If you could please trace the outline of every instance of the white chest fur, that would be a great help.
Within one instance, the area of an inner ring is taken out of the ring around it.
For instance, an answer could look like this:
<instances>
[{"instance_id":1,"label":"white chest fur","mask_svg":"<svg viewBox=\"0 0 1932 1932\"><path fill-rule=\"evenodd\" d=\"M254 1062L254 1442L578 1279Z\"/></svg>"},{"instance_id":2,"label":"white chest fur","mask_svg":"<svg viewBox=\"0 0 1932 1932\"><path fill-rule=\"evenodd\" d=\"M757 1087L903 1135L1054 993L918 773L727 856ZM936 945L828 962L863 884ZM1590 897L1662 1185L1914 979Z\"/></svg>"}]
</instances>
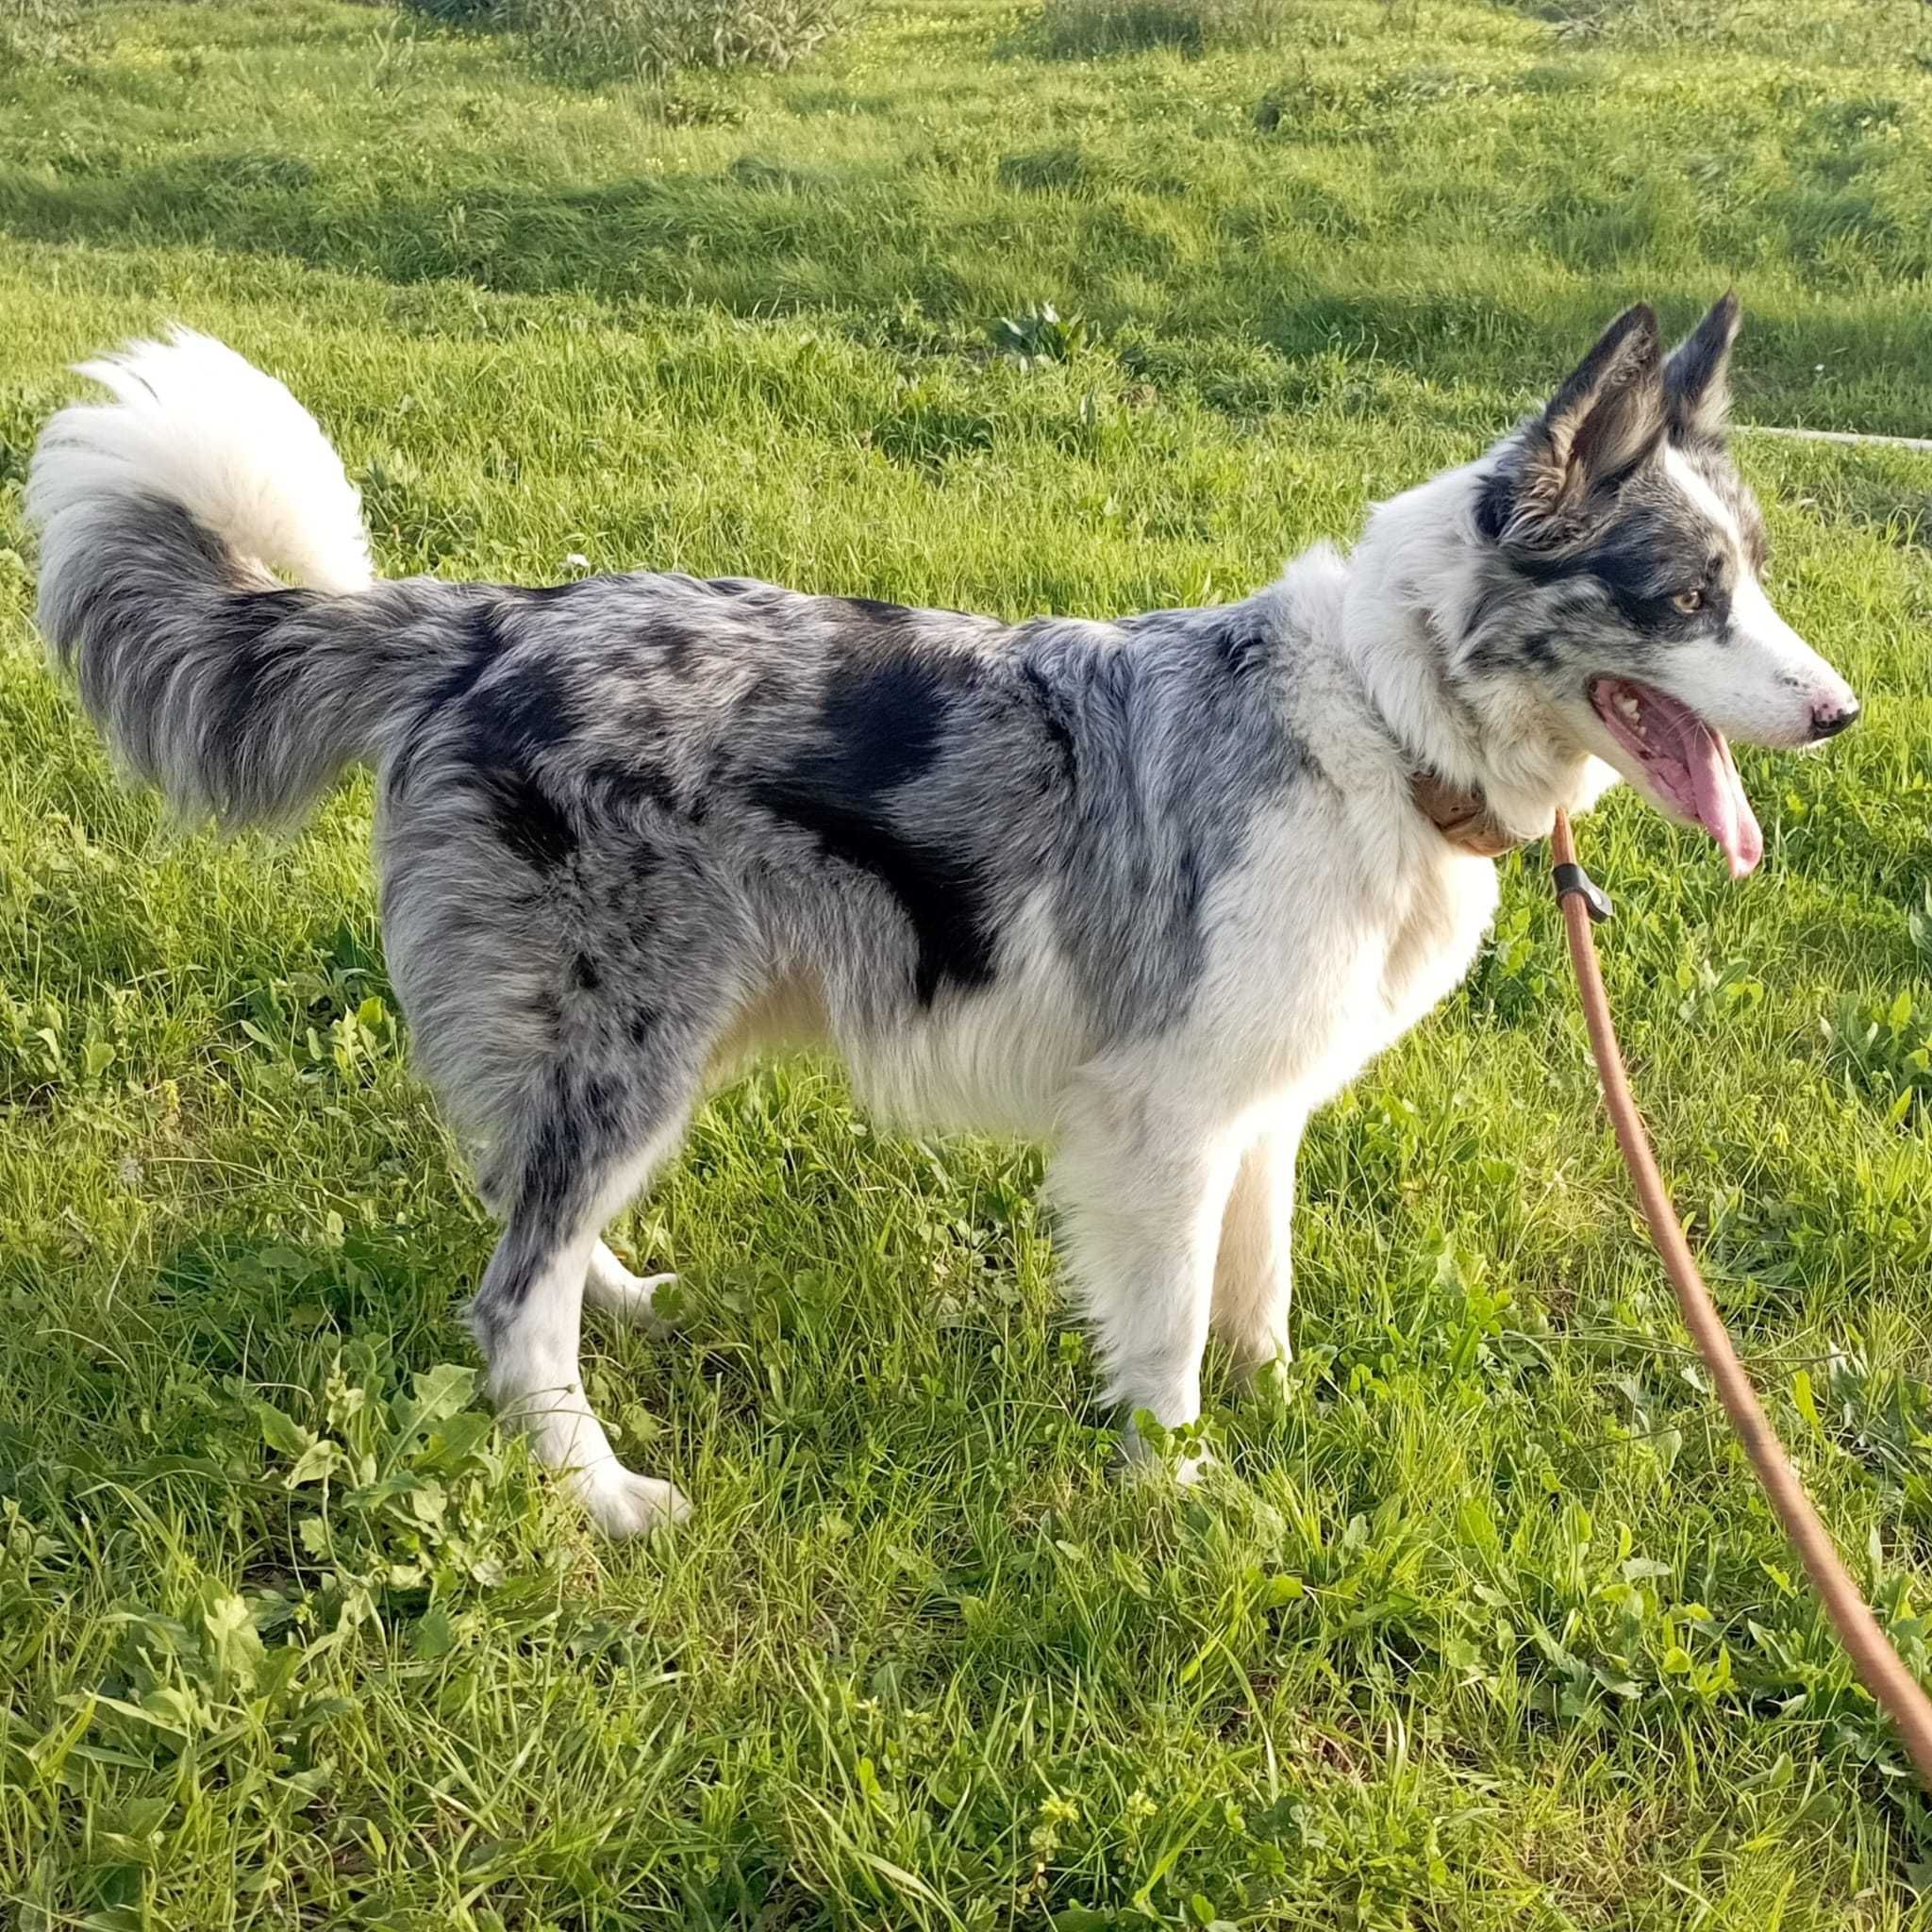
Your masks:
<instances>
[{"instance_id":1,"label":"white chest fur","mask_svg":"<svg viewBox=\"0 0 1932 1932\"><path fill-rule=\"evenodd\" d=\"M1494 915L1498 898L1497 875L1493 862L1447 849L1434 864L1417 868L1408 900L1390 930L1379 988L1382 1005L1398 1038L1453 991L1466 975Z\"/></svg>"},{"instance_id":2,"label":"white chest fur","mask_svg":"<svg viewBox=\"0 0 1932 1932\"><path fill-rule=\"evenodd\" d=\"M1303 808L1258 841L1259 855L1212 908L1213 961L1184 1045L1196 1069L1216 1066L1235 1109L1290 1095L1305 1106L1319 1106L1450 993L1468 973L1496 908L1498 888L1494 864L1456 851L1420 824L1414 838L1390 841L1376 864L1350 836L1343 816Z\"/></svg>"}]
</instances>

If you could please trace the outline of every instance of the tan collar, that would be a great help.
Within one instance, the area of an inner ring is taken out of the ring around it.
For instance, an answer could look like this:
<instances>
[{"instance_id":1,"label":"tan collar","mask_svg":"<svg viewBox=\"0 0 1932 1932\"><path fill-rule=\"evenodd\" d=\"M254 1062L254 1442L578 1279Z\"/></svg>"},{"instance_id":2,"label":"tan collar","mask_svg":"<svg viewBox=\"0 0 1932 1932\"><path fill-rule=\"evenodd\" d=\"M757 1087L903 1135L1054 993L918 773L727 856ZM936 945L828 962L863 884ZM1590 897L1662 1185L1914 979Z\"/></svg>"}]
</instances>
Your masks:
<instances>
[{"instance_id":1,"label":"tan collar","mask_svg":"<svg viewBox=\"0 0 1932 1932\"><path fill-rule=\"evenodd\" d=\"M1481 791L1457 788L1430 770L1412 772L1409 781L1411 799L1420 812L1431 821L1448 842L1466 853L1494 859L1529 841L1509 832L1495 816Z\"/></svg>"}]
</instances>

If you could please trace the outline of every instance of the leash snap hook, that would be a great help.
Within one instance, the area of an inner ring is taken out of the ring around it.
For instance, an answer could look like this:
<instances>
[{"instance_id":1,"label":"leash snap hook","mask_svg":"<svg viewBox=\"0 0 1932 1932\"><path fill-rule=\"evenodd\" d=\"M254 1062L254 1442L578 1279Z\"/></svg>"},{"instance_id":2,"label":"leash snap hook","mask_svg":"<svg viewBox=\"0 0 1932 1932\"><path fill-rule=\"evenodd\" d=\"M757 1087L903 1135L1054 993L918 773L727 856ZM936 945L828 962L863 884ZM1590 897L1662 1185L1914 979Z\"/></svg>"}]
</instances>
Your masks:
<instances>
[{"instance_id":1,"label":"leash snap hook","mask_svg":"<svg viewBox=\"0 0 1932 1932\"><path fill-rule=\"evenodd\" d=\"M1594 882L1580 864L1566 861L1553 866L1553 884L1557 902L1574 892L1582 898L1591 921L1595 924L1606 923L1614 917L1614 907L1609 897Z\"/></svg>"}]
</instances>

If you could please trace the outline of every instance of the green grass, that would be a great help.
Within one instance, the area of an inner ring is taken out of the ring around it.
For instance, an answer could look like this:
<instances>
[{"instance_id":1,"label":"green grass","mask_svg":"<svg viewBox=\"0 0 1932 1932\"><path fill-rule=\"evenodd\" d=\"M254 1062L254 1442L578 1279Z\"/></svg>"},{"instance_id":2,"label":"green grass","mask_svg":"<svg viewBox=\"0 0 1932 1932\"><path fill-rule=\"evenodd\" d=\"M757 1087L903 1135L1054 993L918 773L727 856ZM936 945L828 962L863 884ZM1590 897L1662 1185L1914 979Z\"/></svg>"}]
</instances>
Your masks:
<instances>
[{"instance_id":1,"label":"green grass","mask_svg":"<svg viewBox=\"0 0 1932 1932\"><path fill-rule=\"evenodd\" d=\"M1932 424L1932 26L1916 0L1661 9L1309 0L1270 52L1041 58L1027 21L993 0L925 0L793 72L596 92L547 83L507 36L439 30L379 7L215 0L107 9L0 81L0 1922L58 1928L824 1926L1257 1925L1370 1928L1893 1928L1924 1924L1929 1818L1836 1654L1686 1350L1603 1124L1537 853L1508 866L1502 928L1469 988L1313 1125L1298 1224L1300 1365L1276 1401L1215 1407L1232 1479L1193 1496L1114 1485L1085 1354L1058 1304L1031 1150L875 1136L824 1069L774 1070L722 1096L624 1241L685 1277L682 1340L591 1339L591 1389L636 1457L695 1495L696 1521L661 1548L599 1545L478 1420L458 1312L491 1242L425 1095L406 1073L366 873L366 784L286 845L182 836L124 791L36 657L17 491L72 358L178 315L288 376L362 481L385 567L531 579L641 562L959 606L1103 612L1236 594L1382 495L1472 452L1639 294L1684 326L1730 281L1745 294L1740 418L1923 435ZM1774 1410L1859 1576L1922 1670L1932 1565L1932 684L1925 458L1743 437L1787 611L1867 695L1868 721L1817 759L1745 756L1770 849L1760 875L1734 889L1708 846L1621 797L1583 827L1587 857L1624 913L1603 936L1612 995L1675 1195ZM1087 326L1023 365L991 334L1049 306Z\"/></svg>"}]
</instances>

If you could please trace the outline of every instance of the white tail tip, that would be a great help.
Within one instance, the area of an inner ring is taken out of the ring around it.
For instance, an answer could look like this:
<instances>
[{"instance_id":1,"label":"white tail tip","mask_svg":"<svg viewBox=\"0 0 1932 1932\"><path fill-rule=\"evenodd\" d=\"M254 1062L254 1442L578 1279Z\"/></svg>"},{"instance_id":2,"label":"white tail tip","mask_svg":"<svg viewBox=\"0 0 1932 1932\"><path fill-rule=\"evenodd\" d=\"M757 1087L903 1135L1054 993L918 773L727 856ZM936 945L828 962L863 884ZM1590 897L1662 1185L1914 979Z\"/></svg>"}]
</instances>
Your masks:
<instances>
[{"instance_id":1,"label":"white tail tip","mask_svg":"<svg viewBox=\"0 0 1932 1932\"><path fill-rule=\"evenodd\" d=\"M358 495L318 424L283 385L211 337L176 327L165 341L140 341L77 369L113 392L114 403L71 405L50 422L34 457L26 497L26 516L42 530L42 570L58 569L69 535L78 544L104 499L144 494L178 504L239 556L281 570L304 584L328 591L357 591L373 582L374 573Z\"/></svg>"}]
</instances>

